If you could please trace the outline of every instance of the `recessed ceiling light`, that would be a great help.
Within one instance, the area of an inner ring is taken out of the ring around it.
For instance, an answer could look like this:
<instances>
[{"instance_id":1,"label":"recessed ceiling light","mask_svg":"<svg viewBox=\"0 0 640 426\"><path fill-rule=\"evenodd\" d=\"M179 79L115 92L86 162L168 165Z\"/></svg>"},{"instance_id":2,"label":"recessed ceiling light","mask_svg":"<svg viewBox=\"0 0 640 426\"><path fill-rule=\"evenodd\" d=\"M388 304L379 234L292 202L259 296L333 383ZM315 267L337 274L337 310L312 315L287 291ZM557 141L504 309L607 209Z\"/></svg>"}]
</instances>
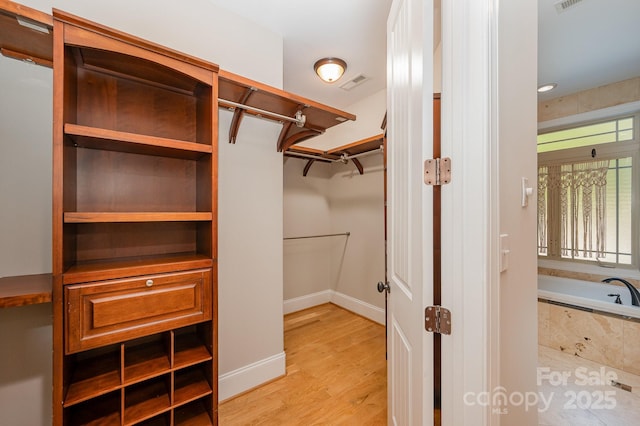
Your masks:
<instances>
[{"instance_id":1,"label":"recessed ceiling light","mask_svg":"<svg viewBox=\"0 0 640 426\"><path fill-rule=\"evenodd\" d=\"M545 84L538 87L537 92L539 93L543 93L548 92L556 88L558 84L554 83L548 83L550 84Z\"/></svg>"}]
</instances>

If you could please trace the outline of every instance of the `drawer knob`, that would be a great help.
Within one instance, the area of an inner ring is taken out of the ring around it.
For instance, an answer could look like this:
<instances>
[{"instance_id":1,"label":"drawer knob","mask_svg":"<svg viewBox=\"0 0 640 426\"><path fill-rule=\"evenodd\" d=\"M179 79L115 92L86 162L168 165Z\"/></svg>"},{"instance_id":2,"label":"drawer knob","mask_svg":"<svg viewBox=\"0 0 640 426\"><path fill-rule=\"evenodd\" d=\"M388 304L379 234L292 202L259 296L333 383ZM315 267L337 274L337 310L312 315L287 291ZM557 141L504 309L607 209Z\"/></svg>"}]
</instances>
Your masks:
<instances>
[{"instance_id":1,"label":"drawer knob","mask_svg":"<svg viewBox=\"0 0 640 426\"><path fill-rule=\"evenodd\" d=\"M152 279L148 279L146 282L146 286L149 287L153 286L154 283Z\"/></svg>"}]
</instances>

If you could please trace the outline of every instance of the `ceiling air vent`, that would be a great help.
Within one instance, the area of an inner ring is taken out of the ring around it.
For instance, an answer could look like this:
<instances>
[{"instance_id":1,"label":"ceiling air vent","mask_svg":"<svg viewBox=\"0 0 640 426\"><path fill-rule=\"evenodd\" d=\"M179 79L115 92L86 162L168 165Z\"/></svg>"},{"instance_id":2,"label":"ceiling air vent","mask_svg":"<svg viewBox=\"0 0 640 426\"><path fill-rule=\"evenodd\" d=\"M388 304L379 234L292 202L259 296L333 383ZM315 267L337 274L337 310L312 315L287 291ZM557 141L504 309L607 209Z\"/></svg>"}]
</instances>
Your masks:
<instances>
[{"instance_id":1,"label":"ceiling air vent","mask_svg":"<svg viewBox=\"0 0 640 426\"><path fill-rule=\"evenodd\" d=\"M369 80L370 78L363 75L364 74L360 74L345 83L344 83L340 86L339 87L344 90L350 90L363 83Z\"/></svg>"},{"instance_id":2,"label":"ceiling air vent","mask_svg":"<svg viewBox=\"0 0 640 426\"><path fill-rule=\"evenodd\" d=\"M557 13L561 13L574 6L582 2L584 0L560 0L555 3L555 6Z\"/></svg>"}]
</instances>

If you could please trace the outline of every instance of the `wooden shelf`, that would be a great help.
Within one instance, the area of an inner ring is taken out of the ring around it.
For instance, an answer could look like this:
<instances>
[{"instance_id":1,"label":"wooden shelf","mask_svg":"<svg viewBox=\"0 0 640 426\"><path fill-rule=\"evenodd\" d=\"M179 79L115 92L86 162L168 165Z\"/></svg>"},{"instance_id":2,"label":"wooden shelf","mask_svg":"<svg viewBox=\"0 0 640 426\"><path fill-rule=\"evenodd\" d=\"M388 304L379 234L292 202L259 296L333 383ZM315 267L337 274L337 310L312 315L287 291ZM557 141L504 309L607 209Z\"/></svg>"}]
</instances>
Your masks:
<instances>
[{"instance_id":1,"label":"wooden shelf","mask_svg":"<svg viewBox=\"0 0 640 426\"><path fill-rule=\"evenodd\" d=\"M125 399L124 424L129 425L137 423L156 416L171 409L171 405L170 396L164 378L159 378L131 387L125 389Z\"/></svg>"},{"instance_id":2,"label":"wooden shelf","mask_svg":"<svg viewBox=\"0 0 640 426\"><path fill-rule=\"evenodd\" d=\"M212 356L202 342L194 335L188 334L190 335L180 335L176 336L174 362L174 369L179 369L210 360L212 359Z\"/></svg>"},{"instance_id":3,"label":"wooden shelf","mask_svg":"<svg viewBox=\"0 0 640 426\"><path fill-rule=\"evenodd\" d=\"M203 401L199 400L187 405L182 406L175 410L175 426L197 426L214 425L208 413Z\"/></svg>"},{"instance_id":4,"label":"wooden shelf","mask_svg":"<svg viewBox=\"0 0 640 426\"><path fill-rule=\"evenodd\" d=\"M120 390L85 402L65 409L68 414L68 424L89 425L95 426L104 425L120 425L121 421L120 412L121 403Z\"/></svg>"},{"instance_id":5,"label":"wooden shelf","mask_svg":"<svg viewBox=\"0 0 640 426\"><path fill-rule=\"evenodd\" d=\"M64 223L113 223L152 222L178 222L201 221L211 221L213 217L212 212L64 212Z\"/></svg>"},{"instance_id":6,"label":"wooden shelf","mask_svg":"<svg viewBox=\"0 0 640 426\"><path fill-rule=\"evenodd\" d=\"M186 404L211 394L212 392L211 386L200 369L190 369L188 372L175 372L174 397L174 407Z\"/></svg>"},{"instance_id":7,"label":"wooden shelf","mask_svg":"<svg viewBox=\"0 0 640 426\"><path fill-rule=\"evenodd\" d=\"M312 164L316 161L331 163L341 159L342 155L351 156L355 156L378 150L384 143L384 134L380 134L337 147L327 151L320 150L303 146L293 146L284 152L285 156L307 160L307 164L304 169L303 176L306 176ZM357 168L361 176L364 172L363 166L357 158L351 158L351 160Z\"/></svg>"},{"instance_id":8,"label":"wooden shelf","mask_svg":"<svg viewBox=\"0 0 640 426\"><path fill-rule=\"evenodd\" d=\"M250 111L235 107L226 101L244 105L276 114L293 118L299 110L307 118L302 128L288 121L283 123L283 127L277 145L277 150L285 152L290 146L310 138L324 133L326 129L347 121L354 121L357 116L314 101L220 69L219 76L219 105L223 108L230 108L235 112L229 131L229 142L234 144L243 114L259 115ZM260 113L259 116L281 121L277 116L266 113Z\"/></svg>"},{"instance_id":9,"label":"wooden shelf","mask_svg":"<svg viewBox=\"0 0 640 426\"><path fill-rule=\"evenodd\" d=\"M75 367L72 377L64 402L64 408L69 407L116 390L121 387L119 352L114 352L99 356L93 357L78 363Z\"/></svg>"},{"instance_id":10,"label":"wooden shelf","mask_svg":"<svg viewBox=\"0 0 640 426\"><path fill-rule=\"evenodd\" d=\"M152 342L148 344L141 344L131 348L125 348L125 359L124 376L123 380L125 385L129 385L155 377L162 375L170 371L170 364L169 357L162 342Z\"/></svg>"},{"instance_id":11,"label":"wooden shelf","mask_svg":"<svg viewBox=\"0 0 640 426\"><path fill-rule=\"evenodd\" d=\"M51 302L52 296L52 274L38 274L32 275L13 276L0 278L0 308L23 306Z\"/></svg>"},{"instance_id":12,"label":"wooden shelf","mask_svg":"<svg viewBox=\"0 0 640 426\"><path fill-rule=\"evenodd\" d=\"M0 0L0 36L0 51L5 56L20 60L26 60L43 66L52 67L53 59L53 40L52 31L53 21L52 16L39 11L8 0ZM35 23L42 31L35 30L19 24L16 17L20 17L30 23Z\"/></svg>"},{"instance_id":13,"label":"wooden shelf","mask_svg":"<svg viewBox=\"0 0 640 426\"><path fill-rule=\"evenodd\" d=\"M63 284L72 284L133 276L131 271L135 271L135 275L146 275L212 267L213 263L211 258L203 255L187 253L156 256L146 256L142 258L130 258L117 260L97 261L77 264L69 268L63 275Z\"/></svg>"},{"instance_id":14,"label":"wooden shelf","mask_svg":"<svg viewBox=\"0 0 640 426\"><path fill-rule=\"evenodd\" d=\"M78 147L130 153L161 156L188 159L196 159L213 152L212 146L207 144L151 136L74 124L66 123L64 127L65 135L71 139Z\"/></svg>"}]
</instances>

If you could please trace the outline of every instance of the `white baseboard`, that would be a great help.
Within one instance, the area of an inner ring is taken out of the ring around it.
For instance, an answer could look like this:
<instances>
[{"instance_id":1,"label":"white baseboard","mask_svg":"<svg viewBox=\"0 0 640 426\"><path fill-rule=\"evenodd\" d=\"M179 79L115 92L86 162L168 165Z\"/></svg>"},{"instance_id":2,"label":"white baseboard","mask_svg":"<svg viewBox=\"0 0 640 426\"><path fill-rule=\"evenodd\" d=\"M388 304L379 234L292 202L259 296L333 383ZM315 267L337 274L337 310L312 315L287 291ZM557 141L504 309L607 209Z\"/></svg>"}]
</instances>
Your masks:
<instances>
[{"instance_id":1,"label":"white baseboard","mask_svg":"<svg viewBox=\"0 0 640 426\"><path fill-rule=\"evenodd\" d=\"M325 303L329 303L331 300L332 289L323 291L295 298L286 300L283 303L283 313L287 314L320 305Z\"/></svg>"},{"instance_id":2,"label":"white baseboard","mask_svg":"<svg viewBox=\"0 0 640 426\"><path fill-rule=\"evenodd\" d=\"M325 291L314 293L296 298L290 299L284 301L283 312L287 314L331 302L339 306L380 324L384 324L385 320L385 313L383 309L339 292L332 290L325 290Z\"/></svg>"},{"instance_id":3,"label":"white baseboard","mask_svg":"<svg viewBox=\"0 0 640 426\"><path fill-rule=\"evenodd\" d=\"M336 291L332 291L331 302L336 305L383 325L385 324L385 313L384 309Z\"/></svg>"},{"instance_id":4,"label":"white baseboard","mask_svg":"<svg viewBox=\"0 0 640 426\"><path fill-rule=\"evenodd\" d=\"M220 375L218 383L219 391L218 401L223 401L241 393L259 386L269 381L284 375L286 372L286 354L284 352L245 366L230 372Z\"/></svg>"}]
</instances>

